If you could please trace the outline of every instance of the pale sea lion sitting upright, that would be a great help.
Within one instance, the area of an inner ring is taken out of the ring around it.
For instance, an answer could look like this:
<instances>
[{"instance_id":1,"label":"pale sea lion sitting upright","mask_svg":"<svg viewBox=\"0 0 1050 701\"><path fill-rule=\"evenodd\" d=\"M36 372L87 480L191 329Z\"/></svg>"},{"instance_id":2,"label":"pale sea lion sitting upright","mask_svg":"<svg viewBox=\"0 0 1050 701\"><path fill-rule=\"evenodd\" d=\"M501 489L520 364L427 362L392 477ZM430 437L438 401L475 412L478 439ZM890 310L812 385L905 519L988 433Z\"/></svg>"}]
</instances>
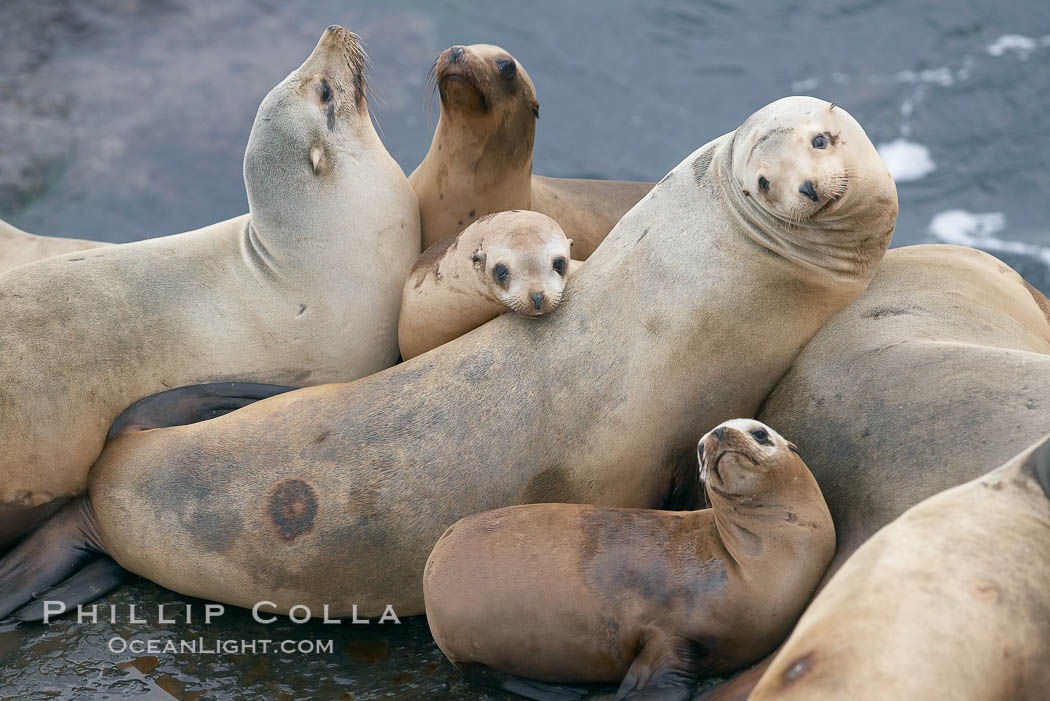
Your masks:
<instances>
[{"instance_id":1,"label":"pale sea lion sitting upright","mask_svg":"<svg viewBox=\"0 0 1050 701\"><path fill-rule=\"evenodd\" d=\"M1050 436L988 474L924 500L873 536L850 557L812 603L757 685L750 699L804 700L949 699L955 701L1046 700L1050 685ZM991 430L977 424L972 430L984 434Z\"/></svg>"},{"instance_id":2,"label":"pale sea lion sitting upright","mask_svg":"<svg viewBox=\"0 0 1050 701\"><path fill-rule=\"evenodd\" d=\"M557 222L539 213L521 210L487 215L465 229L462 233L431 246L419 257L404 287L399 322L398 336L402 357L406 360L454 339L508 311L533 318L553 311L560 302L567 277L580 263L571 259L571 243Z\"/></svg>"},{"instance_id":3,"label":"pale sea lion sitting upright","mask_svg":"<svg viewBox=\"0 0 1050 701\"><path fill-rule=\"evenodd\" d=\"M555 219L574 242L575 257L586 260L620 218L654 187L651 183L553 178L532 175L532 152L539 107L534 86L523 66L502 47L480 44L450 47L437 56L430 79L440 95L440 114L430 149L410 178L420 204L424 248L458 233L478 218L490 213L519 209L539 211Z\"/></svg>"},{"instance_id":4,"label":"pale sea lion sitting upright","mask_svg":"<svg viewBox=\"0 0 1050 701\"><path fill-rule=\"evenodd\" d=\"M695 444L697 427L713 427L732 417L751 416L814 333L866 287L892 236L897 210L895 183L862 128L847 112L815 98L791 97L767 105L738 128L693 152L624 217L596 253L570 279L558 311L534 320L507 313L462 337L395 367L351 383L311 387L276 396L209 421L133 433L110 441L91 471L89 510L75 503L63 508L80 530L64 529L66 548L39 548L50 530L47 523L0 562L0 617L57 583L99 552L106 552L124 567L181 593L248 607L266 599L284 613L297 603L339 614L379 615L391 604L400 616L423 613L422 569L442 532L465 515L516 504L557 501L615 507L672 508L696 504ZM779 183L776 200L756 189L760 178Z\"/></svg>"},{"instance_id":5,"label":"pale sea lion sitting upright","mask_svg":"<svg viewBox=\"0 0 1050 701\"><path fill-rule=\"evenodd\" d=\"M793 445L761 422L738 418L724 423L703 437L697 447L711 508L686 512L604 508L571 504L540 504L505 508L467 517L449 528L437 543L427 563L423 580L428 622L439 648L457 666L483 665L514 676L559 683L621 683L617 699L688 699L697 678L732 671L766 654L785 637L812 594L835 550L834 527L818 486ZM508 691L521 686L517 680L505 680Z\"/></svg>"},{"instance_id":6,"label":"pale sea lion sitting upright","mask_svg":"<svg viewBox=\"0 0 1050 701\"><path fill-rule=\"evenodd\" d=\"M260 107L247 144L243 171L251 213L192 232L77 252L26 265L0 276L0 493L0 545L16 537L86 485L87 471L100 453L110 423L132 402L172 387L233 379L297 386L351 380L389 367L398 357L396 330L401 288L419 251L418 206L405 176L383 146L369 118L365 92L365 57L355 35L334 25L324 32L310 57L267 95Z\"/></svg>"},{"instance_id":7,"label":"pale sea lion sitting upright","mask_svg":"<svg viewBox=\"0 0 1050 701\"><path fill-rule=\"evenodd\" d=\"M28 263L66 253L109 245L104 242L62 237L43 236L27 233L0 219L0 274L7 271Z\"/></svg>"}]
</instances>

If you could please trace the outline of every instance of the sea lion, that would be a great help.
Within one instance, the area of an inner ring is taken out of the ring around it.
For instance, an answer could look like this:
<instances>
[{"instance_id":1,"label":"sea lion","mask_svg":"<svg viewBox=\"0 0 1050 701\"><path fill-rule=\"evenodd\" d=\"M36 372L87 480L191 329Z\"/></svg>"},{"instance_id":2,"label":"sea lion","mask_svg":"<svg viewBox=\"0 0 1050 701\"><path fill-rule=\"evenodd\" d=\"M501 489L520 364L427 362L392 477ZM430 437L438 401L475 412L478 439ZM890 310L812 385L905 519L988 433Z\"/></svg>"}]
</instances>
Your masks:
<instances>
[{"instance_id":1,"label":"sea lion","mask_svg":"<svg viewBox=\"0 0 1050 701\"><path fill-rule=\"evenodd\" d=\"M28 263L62 254L108 245L104 242L62 237L40 236L23 231L0 219L0 274L7 271Z\"/></svg>"},{"instance_id":2,"label":"sea lion","mask_svg":"<svg viewBox=\"0 0 1050 701\"><path fill-rule=\"evenodd\" d=\"M558 313L531 320L508 313L435 350L357 382L306 388L272 397L207 422L128 434L111 441L91 472L90 501L101 547L123 566L176 591L245 607L265 599L284 612L297 603L342 614L378 615L392 604L399 616L424 613L422 574L427 557L442 532L465 515L509 505L550 501L646 508L696 505L695 431L753 413L812 335L866 286L891 238L897 209L895 184L863 130L847 112L815 98L792 97L760 109L741 127L692 153L628 214L568 284ZM32 558L33 536L0 563L0 616L47 586L40 571L57 580L71 572L69 557ZM785 184L778 199L744 195L759 179L795 182L795 199ZM819 202L811 201L806 183L814 183Z\"/></svg>"},{"instance_id":3,"label":"sea lion","mask_svg":"<svg viewBox=\"0 0 1050 701\"><path fill-rule=\"evenodd\" d=\"M1050 686L1050 486L1050 436L988 474L920 502L864 543L844 564L810 606L758 684L750 699L943 699L982 701L990 699L1045 699ZM1000 429L994 426L975 429L983 435Z\"/></svg>"},{"instance_id":4,"label":"sea lion","mask_svg":"<svg viewBox=\"0 0 1050 701\"><path fill-rule=\"evenodd\" d=\"M557 222L540 213L519 210L483 216L457 236L436 243L421 254L404 286L399 322L398 335L402 358L407 360L460 336L503 313L512 311L527 317L536 317L553 311L560 302L567 277L580 263L571 259L571 243Z\"/></svg>"},{"instance_id":5,"label":"sea lion","mask_svg":"<svg viewBox=\"0 0 1050 701\"><path fill-rule=\"evenodd\" d=\"M734 670L766 654L784 638L810 598L835 550L834 527L820 490L794 446L770 428L754 420L738 419L725 422L702 438L697 446L711 508L685 512L604 508L571 504L537 504L511 507L469 516L450 527L436 544L425 568L423 584L428 622L439 648L455 666L484 665L511 675L559 683L621 683L617 698L634 698L660 690L662 699L688 699L697 678Z\"/></svg>"},{"instance_id":6,"label":"sea lion","mask_svg":"<svg viewBox=\"0 0 1050 701\"><path fill-rule=\"evenodd\" d=\"M0 277L0 426L5 445L0 462L0 544L11 540L86 485L87 472L101 451L108 426L128 404L169 387L235 378L269 383L305 385L354 379L386 368L397 360L396 324L402 284L419 252L418 207L406 177L382 145L369 119L365 91L365 57L354 34L334 25L325 31L310 57L267 95L260 106L245 152L244 175L251 213L194 232L78 252L23 266Z\"/></svg>"},{"instance_id":7,"label":"sea lion","mask_svg":"<svg viewBox=\"0 0 1050 701\"><path fill-rule=\"evenodd\" d=\"M539 105L533 83L522 65L502 47L480 44L449 47L437 57L428 81L440 94L440 112L432 143L424 159L409 178L420 204L424 249L457 233L485 214L523 208L540 212L556 220L574 242L574 255L585 260L601 242L620 218L654 187L652 183L554 178L532 175L532 152Z\"/></svg>"},{"instance_id":8,"label":"sea lion","mask_svg":"<svg viewBox=\"0 0 1050 701\"><path fill-rule=\"evenodd\" d=\"M795 437L829 504L837 532L838 548L825 582L867 538L921 500L982 475L1047 433L1046 411L1050 404L1050 327L1034 291L1018 274L993 256L974 249L947 245L920 245L889 250L867 291L819 331L766 401L758 418ZM762 668L749 671L711 693L709 699L742 699L758 680Z\"/></svg>"}]
</instances>

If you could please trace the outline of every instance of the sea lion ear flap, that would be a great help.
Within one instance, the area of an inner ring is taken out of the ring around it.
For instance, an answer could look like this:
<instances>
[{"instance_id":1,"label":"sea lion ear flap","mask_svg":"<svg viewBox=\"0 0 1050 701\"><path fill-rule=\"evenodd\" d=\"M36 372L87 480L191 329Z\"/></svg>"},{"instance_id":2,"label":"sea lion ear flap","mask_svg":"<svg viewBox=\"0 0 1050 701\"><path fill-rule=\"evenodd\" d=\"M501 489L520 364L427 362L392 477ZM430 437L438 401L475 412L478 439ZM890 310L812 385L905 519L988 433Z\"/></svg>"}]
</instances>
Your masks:
<instances>
[{"instance_id":1,"label":"sea lion ear flap","mask_svg":"<svg viewBox=\"0 0 1050 701\"><path fill-rule=\"evenodd\" d=\"M314 174L319 174L324 161L324 154L321 148L315 145L311 150L310 155L311 162Z\"/></svg>"},{"instance_id":2,"label":"sea lion ear flap","mask_svg":"<svg viewBox=\"0 0 1050 701\"><path fill-rule=\"evenodd\" d=\"M484 269L487 258L486 254L483 250L479 249L472 255L472 260L476 267Z\"/></svg>"},{"instance_id":3,"label":"sea lion ear flap","mask_svg":"<svg viewBox=\"0 0 1050 701\"><path fill-rule=\"evenodd\" d=\"M570 248L575 245L574 239L569 238L568 240L570 247Z\"/></svg>"},{"instance_id":4,"label":"sea lion ear flap","mask_svg":"<svg viewBox=\"0 0 1050 701\"><path fill-rule=\"evenodd\" d=\"M788 442L788 447L789 449L797 454L800 454L799 451L798 447L793 443L792 442Z\"/></svg>"}]
</instances>

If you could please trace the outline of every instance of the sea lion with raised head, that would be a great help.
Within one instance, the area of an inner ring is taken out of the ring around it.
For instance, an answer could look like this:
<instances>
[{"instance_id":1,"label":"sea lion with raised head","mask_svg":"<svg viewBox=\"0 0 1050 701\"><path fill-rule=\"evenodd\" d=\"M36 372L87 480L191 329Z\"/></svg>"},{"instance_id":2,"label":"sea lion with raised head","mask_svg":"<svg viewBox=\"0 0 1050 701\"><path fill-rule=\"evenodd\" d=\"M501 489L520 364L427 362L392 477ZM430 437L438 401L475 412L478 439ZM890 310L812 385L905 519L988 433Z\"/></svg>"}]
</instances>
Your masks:
<instances>
[{"instance_id":1,"label":"sea lion with raised head","mask_svg":"<svg viewBox=\"0 0 1050 701\"><path fill-rule=\"evenodd\" d=\"M182 385L231 379L299 385L351 380L386 368L397 360L396 326L402 285L419 251L418 207L406 177L382 145L369 119L365 91L365 57L354 34L334 25L326 30L309 58L268 94L260 106L246 149L243 171L251 213L194 232L78 252L23 266L0 276L0 430L5 446L0 461L0 544L11 540L85 486L88 470L101 451L108 427L123 409L139 398Z\"/></svg>"},{"instance_id":2,"label":"sea lion with raised head","mask_svg":"<svg viewBox=\"0 0 1050 701\"><path fill-rule=\"evenodd\" d=\"M502 47L480 44L449 47L436 58L429 81L440 95L440 114L428 155L409 177L420 204L424 248L456 234L484 215L507 210L524 209L545 213L559 223L574 242L574 254L580 259L588 258L620 218L654 187L652 183L554 178L532 175L532 152L539 107L534 85L523 66Z\"/></svg>"},{"instance_id":3,"label":"sea lion with raised head","mask_svg":"<svg viewBox=\"0 0 1050 701\"><path fill-rule=\"evenodd\" d=\"M534 318L553 311L560 302L567 277L580 263L571 259L571 242L555 221L539 213L519 210L484 216L457 236L441 241L423 252L413 268L403 290L398 335L402 358L407 360L462 335L507 311Z\"/></svg>"},{"instance_id":4,"label":"sea lion with raised head","mask_svg":"<svg viewBox=\"0 0 1050 701\"><path fill-rule=\"evenodd\" d=\"M819 331L766 401L758 417L795 437L827 500L835 522L838 548L825 580L868 538L921 500L975 478L1019 452L1048 431L1046 412L1050 404L1050 329L1037 292L1006 264L976 249L946 245L920 245L889 250L867 291ZM763 670L755 668L710 693L709 699L745 699Z\"/></svg>"},{"instance_id":5,"label":"sea lion with raised head","mask_svg":"<svg viewBox=\"0 0 1050 701\"><path fill-rule=\"evenodd\" d=\"M754 420L738 419L724 423L703 437L697 447L710 508L684 512L604 508L572 504L539 504L511 507L469 516L450 527L437 543L427 563L423 581L428 623L440 649L458 668L480 664L510 675L557 683L620 683L618 698L642 698L659 690L661 699L689 699L697 678L734 670L766 654L784 638L810 598L835 550L834 527L818 486L794 446L770 428ZM508 679L503 688L514 690L517 680Z\"/></svg>"},{"instance_id":6,"label":"sea lion with raised head","mask_svg":"<svg viewBox=\"0 0 1050 701\"><path fill-rule=\"evenodd\" d=\"M854 552L812 603L757 685L749 699L805 700L946 699L965 701L1045 699L1050 688L1050 480L1050 438L1045 438L1002 466L977 479L926 499L883 528ZM983 435L1003 429L978 425L974 430Z\"/></svg>"},{"instance_id":7,"label":"sea lion with raised head","mask_svg":"<svg viewBox=\"0 0 1050 701\"><path fill-rule=\"evenodd\" d=\"M0 273L4 272L35 261L72 252L109 245L103 242L71 238L35 235L21 230L0 219Z\"/></svg>"},{"instance_id":8,"label":"sea lion with raised head","mask_svg":"<svg viewBox=\"0 0 1050 701\"><path fill-rule=\"evenodd\" d=\"M732 132L693 152L627 215L568 284L558 312L532 320L508 313L431 352L354 383L307 388L272 397L207 422L126 434L110 442L91 472L89 512L100 546L126 568L182 593L247 606L266 599L283 612L296 604L367 616L393 605L400 616L423 613L423 566L440 533L465 515L516 504L559 501L618 507L693 507L697 497L694 455L696 430L753 413L817 329L865 288L892 236L897 210L895 183L859 124L846 111L814 98L792 97L769 104ZM35 559L32 536L1 562L0 616L73 571L90 548ZM759 178L779 183L775 198L758 189Z\"/></svg>"}]
</instances>

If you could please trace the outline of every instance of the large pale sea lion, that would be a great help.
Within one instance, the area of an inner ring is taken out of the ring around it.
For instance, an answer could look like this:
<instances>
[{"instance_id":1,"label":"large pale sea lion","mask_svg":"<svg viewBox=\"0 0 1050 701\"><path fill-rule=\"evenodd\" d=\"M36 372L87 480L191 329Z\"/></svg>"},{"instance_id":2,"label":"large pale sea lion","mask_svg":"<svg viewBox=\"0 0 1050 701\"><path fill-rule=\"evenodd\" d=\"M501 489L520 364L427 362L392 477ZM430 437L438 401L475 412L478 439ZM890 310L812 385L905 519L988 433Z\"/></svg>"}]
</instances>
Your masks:
<instances>
[{"instance_id":1,"label":"large pale sea lion","mask_svg":"<svg viewBox=\"0 0 1050 701\"><path fill-rule=\"evenodd\" d=\"M811 605L750 696L752 700L923 699L1038 701L1047 698L1050 687L1050 443L1049 437L987 475L934 496L913 507L862 545L832 578ZM1007 427L977 425L970 429L984 437ZM1044 431L1050 424L1050 415L1043 409Z\"/></svg>"},{"instance_id":2,"label":"large pale sea lion","mask_svg":"<svg viewBox=\"0 0 1050 701\"><path fill-rule=\"evenodd\" d=\"M424 248L458 233L482 215L521 208L541 212L557 220L574 243L574 255L583 260L592 253L620 218L653 187L652 183L554 178L532 175L532 152L539 107L534 86L523 66L498 45L451 46L438 56L430 79L440 95L440 114L430 149L410 178L420 204Z\"/></svg>"},{"instance_id":3,"label":"large pale sea lion","mask_svg":"<svg viewBox=\"0 0 1050 701\"><path fill-rule=\"evenodd\" d=\"M0 465L0 545L14 538L86 485L87 471L100 453L109 424L131 402L171 387L233 378L270 383L299 385L351 380L386 368L397 360L396 326L402 285L419 251L418 208L406 177L381 144L369 118L365 94L364 55L353 33L335 25L326 30L310 57L267 95L259 109L246 149L243 171L251 213L194 232L78 252L24 266L0 276L0 435L4 439Z\"/></svg>"},{"instance_id":4,"label":"large pale sea lion","mask_svg":"<svg viewBox=\"0 0 1050 701\"><path fill-rule=\"evenodd\" d=\"M779 100L755 113L739 128L692 153L622 220L592 258L571 278L558 313L533 319L506 314L429 353L354 383L308 388L276 396L207 422L128 434L110 442L91 474L89 511L101 547L127 568L182 593L247 606L266 599L285 612L295 603L339 613L378 614L392 604L400 616L423 613L423 565L442 531L465 515L516 504L560 501L620 507L695 506L697 495L693 454L696 430L753 413L817 329L865 288L891 238L897 211L895 184L860 125L846 112L814 97ZM67 574L84 551L33 558L39 548L30 537L0 564L0 615Z\"/></svg>"},{"instance_id":5,"label":"large pale sea lion","mask_svg":"<svg viewBox=\"0 0 1050 701\"><path fill-rule=\"evenodd\" d=\"M571 504L539 504L511 507L469 516L450 527L434 547L423 574L427 618L436 642L449 660L461 668L480 664L512 676L561 683L619 683L618 698L641 698L650 693L668 701L689 699L697 678L734 670L768 653L784 638L808 601L835 551L834 526L820 490L794 446L772 429L754 420L735 418L703 436L698 447L710 508L687 512L604 508ZM510 677L502 686L513 691L521 681Z\"/></svg>"},{"instance_id":6,"label":"large pale sea lion","mask_svg":"<svg viewBox=\"0 0 1050 701\"><path fill-rule=\"evenodd\" d=\"M1040 302L1045 299L1002 261L972 248L942 245L922 245L889 250L867 291L826 325L801 354L763 406L758 418L797 438L797 442L822 489L835 522L838 548L826 579L868 538L921 500L975 478L1024 449L1048 431L1047 412L1050 407L1050 327ZM712 693L711 699L743 699L757 680L762 668L752 670Z\"/></svg>"},{"instance_id":7,"label":"large pale sea lion","mask_svg":"<svg viewBox=\"0 0 1050 701\"><path fill-rule=\"evenodd\" d=\"M34 235L21 230L0 219L0 274L7 271L28 263L62 254L108 245L104 242L81 239Z\"/></svg>"},{"instance_id":8,"label":"large pale sea lion","mask_svg":"<svg viewBox=\"0 0 1050 701\"><path fill-rule=\"evenodd\" d=\"M567 278L581 263L571 259L571 242L555 221L537 212L516 210L483 216L457 235L433 245L421 254L404 286L399 320L398 335L402 358L407 360L464 334L503 313L514 312L527 317L536 317L551 312L559 305Z\"/></svg>"}]
</instances>

